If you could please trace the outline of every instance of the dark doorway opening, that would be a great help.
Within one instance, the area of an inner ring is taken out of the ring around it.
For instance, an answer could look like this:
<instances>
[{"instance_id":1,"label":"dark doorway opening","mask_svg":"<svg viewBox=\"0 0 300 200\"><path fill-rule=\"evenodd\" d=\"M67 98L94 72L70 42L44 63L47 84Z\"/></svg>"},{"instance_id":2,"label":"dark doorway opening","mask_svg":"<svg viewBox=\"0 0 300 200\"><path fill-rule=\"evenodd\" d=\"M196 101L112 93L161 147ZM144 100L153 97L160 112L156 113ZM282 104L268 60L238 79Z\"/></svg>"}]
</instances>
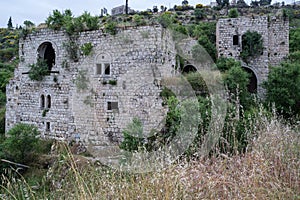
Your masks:
<instances>
[{"instance_id":1,"label":"dark doorway opening","mask_svg":"<svg viewBox=\"0 0 300 200\"><path fill-rule=\"evenodd\" d=\"M46 42L42 43L38 49L38 55L40 59L44 59L46 61L48 68L49 71L51 71L53 66L55 65L55 60L56 54L55 56L55 51L51 43L49 42Z\"/></svg>"},{"instance_id":2,"label":"dark doorway opening","mask_svg":"<svg viewBox=\"0 0 300 200\"><path fill-rule=\"evenodd\" d=\"M244 67L243 68L249 75L249 82L247 86L248 87L248 91L251 93L257 93L257 78L254 72L251 69Z\"/></svg>"},{"instance_id":3,"label":"dark doorway opening","mask_svg":"<svg viewBox=\"0 0 300 200\"><path fill-rule=\"evenodd\" d=\"M183 68L182 72L185 73L195 72L198 70L192 65L187 65Z\"/></svg>"}]
</instances>

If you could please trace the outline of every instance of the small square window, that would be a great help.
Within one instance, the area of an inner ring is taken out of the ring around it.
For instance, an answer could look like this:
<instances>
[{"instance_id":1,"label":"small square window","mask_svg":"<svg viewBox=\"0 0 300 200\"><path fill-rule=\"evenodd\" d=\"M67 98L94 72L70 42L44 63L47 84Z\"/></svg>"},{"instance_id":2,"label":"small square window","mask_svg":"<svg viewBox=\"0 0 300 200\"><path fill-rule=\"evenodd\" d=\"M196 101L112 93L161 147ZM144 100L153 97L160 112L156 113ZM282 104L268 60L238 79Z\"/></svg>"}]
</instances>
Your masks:
<instances>
[{"instance_id":1,"label":"small square window","mask_svg":"<svg viewBox=\"0 0 300 200\"><path fill-rule=\"evenodd\" d=\"M118 102L107 102L107 110L118 110Z\"/></svg>"}]
</instances>

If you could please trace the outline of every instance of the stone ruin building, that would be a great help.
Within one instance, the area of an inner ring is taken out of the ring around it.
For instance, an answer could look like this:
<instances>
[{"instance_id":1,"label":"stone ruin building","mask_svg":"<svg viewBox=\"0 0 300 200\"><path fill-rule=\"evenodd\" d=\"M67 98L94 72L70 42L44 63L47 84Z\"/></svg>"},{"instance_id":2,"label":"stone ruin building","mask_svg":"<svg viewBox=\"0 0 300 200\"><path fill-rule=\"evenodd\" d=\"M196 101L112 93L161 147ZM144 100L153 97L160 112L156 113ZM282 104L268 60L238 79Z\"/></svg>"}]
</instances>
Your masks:
<instances>
[{"instance_id":1,"label":"stone ruin building","mask_svg":"<svg viewBox=\"0 0 300 200\"><path fill-rule=\"evenodd\" d=\"M17 123L23 123L34 124L41 131L42 135L48 138L75 140L83 141L86 145L90 144L100 148L121 142L122 132L135 116L143 122L144 131L149 131L153 129L159 130L167 112L160 94L162 90L161 82L163 78L173 77L178 73L177 68L178 64L176 48L170 32L158 25L133 27L119 31L115 36L100 30L82 32L72 39L63 31L54 31L47 29L40 29L20 40L19 56L20 62L14 73L14 77L7 86L6 123L6 130L10 129ZM231 57L239 60L243 35L248 30L256 31L263 36L264 51L262 55L248 63L242 63L244 68L254 75L251 81L251 90L255 91L258 87L258 93L262 90L260 85L267 77L270 65L277 65L288 53L288 22L276 17L259 16L251 18L220 19L217 24L217 44L218 56ZM46 59L49 73L42 81L34 81L29 78L30 65L37 62L39 58ZM74 51L74 46L79 50L86 45L92 47L92 52L87 55ZM189 63L186 68L192 68Z\"/></svg>"},{"instance_id":2,"label":"stone ruin building","mask_svg":"<svg viewBox=\"0 0 300 200\"><path fill-rule=\"evenodd\" d=\"M6 130L10 129L17 123L35 124L44 136L50 138L79 140L97 146L103 146L118 142L122 136L122 131L136 116L141 120L146 131L157 127L166 115L167 109L162 104L160 80L164 77L171 77L175 74L176 54L171 37L167 30L158 25L152 26L135 27L119 31L115 36L100 30L81 32L76 39L78 49L87 44L91 44L93 47L90 55L81 54L75 59L70 58L70 51L66 47L72 42L67 34L62 31L54 31L47 29L41 29L20 40L19 56L21 61L14 73L14 77L7 86ZM38 58L46 59L49 73L42 81L33 81L29 77L30 64L36 63Z\"/></svg>"},{"instance_id":3,"label":"stone ruin building","mask_svg":"<svg viewBox=\"0 0 300 200\"><path fill-rule=\"evenodd\" d=\"M243 66L247 72L251 74L250 84L248 88L250 92L256 92L260 95L264 93L263 89L261 85L267 78L270 66L277 66L289 53L289 24L288 20L284 19L280 16L254 16L250 17L231 18L221 19L217 22L216 41L218 57L230 57L241 61ZM242 48L243 34L249 31L255 31L262 35L263 41L263 53L255 59L251 59L249 63L246 63L241 60L240 55Z\"/></svg>"}]
</instances>

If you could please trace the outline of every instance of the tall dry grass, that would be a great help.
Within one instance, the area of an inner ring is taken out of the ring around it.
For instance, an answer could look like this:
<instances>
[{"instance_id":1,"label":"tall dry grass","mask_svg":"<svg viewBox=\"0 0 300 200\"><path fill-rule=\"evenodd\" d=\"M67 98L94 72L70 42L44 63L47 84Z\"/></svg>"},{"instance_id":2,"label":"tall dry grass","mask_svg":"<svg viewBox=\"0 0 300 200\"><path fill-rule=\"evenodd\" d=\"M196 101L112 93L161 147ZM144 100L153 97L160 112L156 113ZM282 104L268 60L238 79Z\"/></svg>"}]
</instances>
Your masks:
<instances>
[{"instance_id":1,"label":"tall dry grass","mask_svg":"<svg viewBox=\"0 0 300 200\"><path fill-rule=\"evenodd\" d=\"M299 129L285 124L278 118L265 115L261 111L253 122L256 133L248 147L246 153L230 156L219 154L190 162L180 161L159 172L139 174L130 174L111 169L81 156L72 155L67 147L55 160L48 172L43 185L40 185L38 189L34 189L22 178L14 179L1 176L5 183L1 187L1 198L6 199L128 199L300 199L300 140Z\"/></svg>"}]
</instances>

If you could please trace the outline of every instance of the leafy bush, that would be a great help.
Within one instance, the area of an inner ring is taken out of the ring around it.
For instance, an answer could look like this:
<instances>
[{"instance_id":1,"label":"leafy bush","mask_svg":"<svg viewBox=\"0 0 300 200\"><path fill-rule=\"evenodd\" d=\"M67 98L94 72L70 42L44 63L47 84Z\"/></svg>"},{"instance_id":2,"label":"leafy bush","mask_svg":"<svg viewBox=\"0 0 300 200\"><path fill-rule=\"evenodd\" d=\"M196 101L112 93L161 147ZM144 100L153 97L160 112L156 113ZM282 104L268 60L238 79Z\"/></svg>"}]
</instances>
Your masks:
<instances>
[{"instance_id":1,"label":"leafy bush","mask_svg":"<svg viewBox=\"0 0 300 200\"><path fill-rule=\"evenodd\" d=\"M69 42L63 43L63 45L66 50L67 53L68 51L69 57L69 58L73 60L74 62L78 62L79 58L79 47L76 41L72 39Z\"/></svg>"},{"instance_id":2,"label":"leafy bush","mask_svg":"<svg viewBox=\"0 0 300 200\"><path fill-rule=\"evenodd\" d=\"M116 35L117 33L117 23L112 21L110 21L106 23L105 26L105 32L110 33L112 35Z\"/></svg>"},{"instance_id":3,"label":"leafy bush","mask_svg":"<svg viewBox=\"0 0 300 200\"><path fill-rule=\"evenodd\" d=\"M239 15L237 8L233 8L229 10L228 17L231 18L237 18Z\"/></svg>"},{"instance_id":4,"label":"leafy bush","mask_svg":"<svg viewBox=\"0 0 300 200\"><path fill-rule=\"evenodd\" d=\"M290 52L300 51L300 42L299 44L300 38L300 28L295 28L297 29L291 29L289 33L289 48Z\"/></svg>"},{"instance_id":5,"label":"leafy bush","mask_svg":"<svg viewBox=\"0 0 300 200\"><path fill-rule=\"evenodd\" d=\"M81 50L83 53L83 55L87 56L91 54L93 47L92 43L88 42L90 43L86 43L81 46Z\"/></svg>"},{"instance_id":6,"label":"leafy bush","mask_svg":"<svg viewBox=\"0 0 300 200\"><path fill-rule=\"evenodd\" d=\"M142 122L137 118L133 118L133 120L131 124L128 124L126 128L123 132L123 136L124 138L122 142L119 147L124 150L131 152L133 152L137 151L145 145L143 134L143 129Z\"/></svg>"},{"instance_id":7,"label":"leafy bush","mask_svg":"<svg viewBox=\"0 0 300 200\"><path fill-rule=\"evenodd\" d=\"M46 75L49 75L49 72L47 62L43 59L38 59L37 63L29 65L30 68L29 73L29 77L31 80L42 81Z\"/></svg>"},{"instance_id":8,"label":"leafy bush","mask_svg":"<svg viewBox=\"0 0 300 200\"><path fill-rule=\"evenodd\" d=\"M261 34L255 31L252 32L248 30L242 37L242 51L240 55L242 59L246 62L247 62L249 58L254 58L262 54L263 50L263 40Z\"/></svg>"},{"instance_id":9,"label":"leafy bush","mask_svg":"<svg viewBox=\"0 0 300 200\"><path fill-rule=\"evenodd\" d=\"M224 72L228 70L232 67L241 67L241 63L240 62L235 60L236 59L230 58L221 57L219 58L218 59L216 63L217 68L222 72Z\"/></svg>"},{"instance_id":10,"label":"leafy bush","mask_svg":"<svg viewBox=\"0 0 300 200\"><path fill-rule=\"evenodd\" d=\"M39 140L37 137L39 134L37 128L32 125L24 124L17 124L11 129L7 132L8 137L6 139L1 145L2 154L5 154L1 156L3 156L8 159L15 162L22 163L26 163L32 160L33 159L32 154L37 146Z\"/></svg>"},{"instance_id":11,"label":"leafy bush","mask_svg":"<svg viewBox=\"0 0 300 200\"><path fill-rule=\"evenodd\" d=\"M275 103L276 108L279 113L286 117L291 117L300 114L300 62L293 63L282 63L280 66L271 68L268 76L268 80L264 83L264 87L267 91L266 98L266 102L271 103L269 104Z\"/></svg>"}]
</instances>

